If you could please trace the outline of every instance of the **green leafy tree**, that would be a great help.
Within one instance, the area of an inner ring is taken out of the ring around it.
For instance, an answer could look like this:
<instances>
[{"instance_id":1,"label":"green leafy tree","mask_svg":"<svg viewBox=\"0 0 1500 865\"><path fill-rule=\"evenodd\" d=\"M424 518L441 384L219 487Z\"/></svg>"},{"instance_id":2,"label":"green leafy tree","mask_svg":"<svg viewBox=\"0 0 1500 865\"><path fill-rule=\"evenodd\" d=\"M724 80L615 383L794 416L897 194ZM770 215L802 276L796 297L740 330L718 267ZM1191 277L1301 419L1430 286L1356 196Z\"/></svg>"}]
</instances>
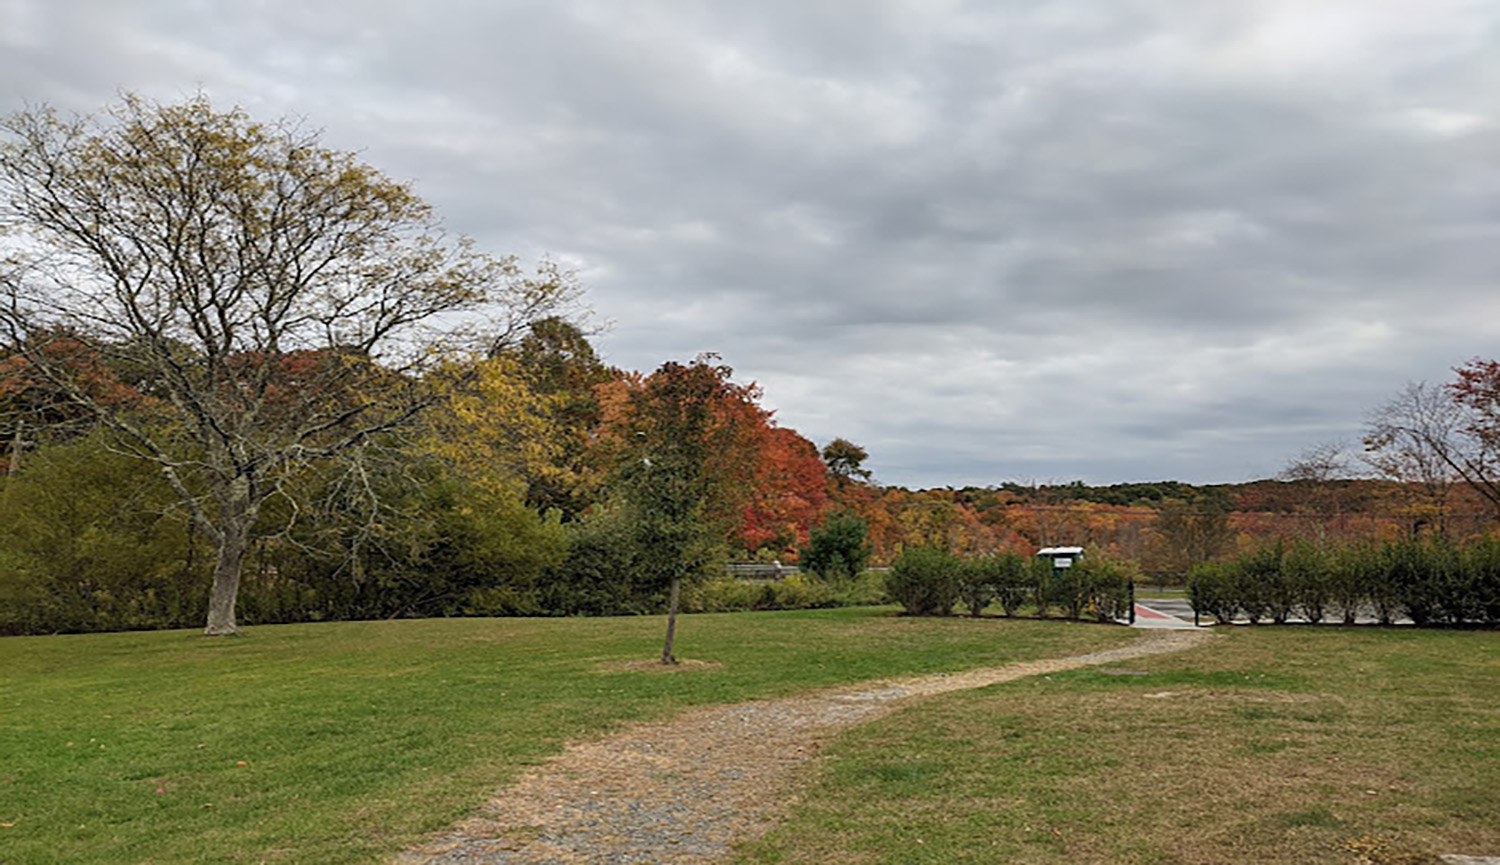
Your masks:
<instances>
[{"instance_id":1,"label":"green leafy tree","mask_svg":"<svg viewBox=\"0 0 1500 865\"><path fill-rule=\"evenodd\" d=\"M821 456L830 474L843 481L854 479L869 479L872 473L861 466L868 457L868 452L863 448L843 438L836 438L822 449Z\"/></svg>"},{"instance_id":2,"label":"green leafy tree","mask_svg":"<svg viewBox=\"0 0 1500 865\"><path fill-rule=\"evenodd\" d=\"M26 111L0 122L0 221L8 228L0 243L0 336L33 374L114 432L122 447L155 465L215 552L206 634L234 634L240 579L263 506L286 482L317 462L367 455L372 439L411 422L433 398L418 382L422 370L457 335L452 324L494 310L500 333L517 333L521 319L546 317L576 292L572 284L526 276L512 259L494 259L444 235L429 206L411 190L291 122L258 123L239 110L215 111L204 96L167 106L129 96L99 116L68 120L49 110ZM146 413L138 403L101 400L52 349L60 337L77 342L112 368L137 370L151 385L158 404Z\"/></svg>"},{"instance_id":3,"label":"green leafy tree","mask_svg":"<svg viewBox=\"0 0 1500 865\"><path fill-rule=\"evenodd\" d=\"M151 466L116 452L106 430L65 443L41 447L32 454L24 471L4 479L0 499L0 633L41 633L182 627L202 618L204 607L201 587L211 552L176 506L176 495Z\"/></svg>"},{"instance_id":4,"label":"green leafy tree","mask_svg":"<svg viewBox=\"0 0 1500 865\"><path fill-rule=\"evenodd\" d=\"M755 404L756 388L731 382L732 368L716 363L717 356L702 355L689 364L666 362L628 394L616 486L637 523L637 565L647 573L657 575L668 589L668 625L661 658L663 664L675 664L674 639L683 581L703 576L711 564L727 557L727 539L737 525L754 464L753 434L763 422L763 413Z\"/></svg>"},{"instance_id":5,"label":"green leafy tree","mask_svg":"<svg viewBox=\"0 0 1500 865\"><path fill-rule=\"evenodd\" d=\"M556 438L551 470L530 475L526 501L537 509L556 509L571 519L596 502L599 484L587 474L586 460L588 444L604 422L598 391L600 386L615 379L617 374L599 359L584 329L574 322L558 315L535 322L509 354L516 359L536 392L548 399Z\"/></svg>"},{"instance_id":6,"label":"green leafy tree","mask_svg":"<svg viewBox=\"0 0 1500 865\"><path fill-rule=\"evenodd\" d=\"M542 575L562 560L566 541L556 515L542 515L524 505L519 484L503 486L477 479L432 454L418 451L401 460L384 460L368 465L364 481L354 485L334 464L290 484L262 517L278 524L288 519L282 510L298 510L300 517L292 529L256 546L265 550L248 570L244 614L249 621L293 621L314 617L355 619L472 614L531 614L539 611L537 599ZM382 501L381 520L373 527L365 525L366 494Z\"/></svg>"},{"instance_id":7,"label":"green leafy tree","mask_svg":"<svg viewBox=\"0 0 1500 865\"><path fill-rule=\"evenodd\" d=\"M808 545L800 551L799 563L801 568L825 580L836 582L850 580L859 575L865 568L872 551L868 536L868 523L854 514L844 513L831 516L824 525L811 533Z\"/></svg>"}]
</instances>

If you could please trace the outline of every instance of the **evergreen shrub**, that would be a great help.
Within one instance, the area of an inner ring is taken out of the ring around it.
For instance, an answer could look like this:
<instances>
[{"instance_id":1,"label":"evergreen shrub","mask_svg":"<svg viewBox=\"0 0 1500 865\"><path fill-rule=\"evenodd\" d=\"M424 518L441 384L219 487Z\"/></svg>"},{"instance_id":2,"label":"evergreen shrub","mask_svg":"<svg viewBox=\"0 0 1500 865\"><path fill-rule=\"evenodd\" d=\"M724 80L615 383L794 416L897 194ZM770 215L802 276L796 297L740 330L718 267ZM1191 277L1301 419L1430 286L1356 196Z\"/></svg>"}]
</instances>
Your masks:
<instances>
[{"instance_id":1,"label":"evergreen shrub","mask_svg":"<svg viewBox=\"0 0 1500 865\"><path fill-rule=\"evenodd\" d=\"M892 566L888 579L888 590L893 600L903 606L909 615L949 615L958 600L963 563L958 557L948 552L928 547L907 548Z\"/></svg>"}]
</instances>

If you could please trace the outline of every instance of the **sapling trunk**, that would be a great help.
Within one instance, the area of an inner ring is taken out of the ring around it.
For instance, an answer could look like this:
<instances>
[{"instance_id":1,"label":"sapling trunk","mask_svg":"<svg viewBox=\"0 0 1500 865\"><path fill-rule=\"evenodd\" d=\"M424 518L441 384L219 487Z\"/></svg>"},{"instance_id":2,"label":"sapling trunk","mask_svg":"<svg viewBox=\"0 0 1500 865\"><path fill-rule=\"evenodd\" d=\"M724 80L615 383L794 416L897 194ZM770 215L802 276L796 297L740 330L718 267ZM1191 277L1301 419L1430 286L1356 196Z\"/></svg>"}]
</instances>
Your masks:
<instances>
[{"instance_id":1,"label":"sapling trunk","mask_svg":"<svg viewBox=\"0 0 1500 865\"><path fill-rule=\"evenodd\" d=\"M679 606L681 581L681 577L674 577L670 585L668 620L666 635L660 664L667 665L677 664L677 660L673 653L676 619Z\"/></svg>"}]
</instances>

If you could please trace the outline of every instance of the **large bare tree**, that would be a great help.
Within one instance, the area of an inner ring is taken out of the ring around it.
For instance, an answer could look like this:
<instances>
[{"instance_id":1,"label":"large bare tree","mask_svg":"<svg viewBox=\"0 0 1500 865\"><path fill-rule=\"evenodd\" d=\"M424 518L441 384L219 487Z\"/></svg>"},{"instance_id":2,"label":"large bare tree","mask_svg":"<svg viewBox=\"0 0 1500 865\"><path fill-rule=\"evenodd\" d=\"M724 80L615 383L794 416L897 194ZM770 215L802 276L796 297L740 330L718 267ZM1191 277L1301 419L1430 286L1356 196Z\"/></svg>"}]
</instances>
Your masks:
<instances>
[{"instance_id":1,"label":"large bare tree","mask_svg":"<svg viewBox=\"0 0 1500 865\"><path fill-rule=\"evenodd\" d=\"M1425 382L1409 382L1403 389L1370 414L1366 422L1364 460L1383 478L1398 482L1405 491L1417 496L1420 511L1436 522L1431 527L1440 533L1446 531L1450 493L1454 483L1480 477L1472 442L1463 433L1464 420L1461 408L1444 388Z\"/></svg>"},{"instance_id":2,"label":"large bare tree","mask_svg":"<svg viewBox=\"0 0 1500 865\"><path fill-rule=\"evenodd\" d=\"M551 315L577 294L573 283L554 267L524 274L513 259L486 257L464 239L447 239L424 200L350 154L322 147L319 136L295 121L257 122L240 110L215 111L205 96L168 106L130 96L96 116L66 117L42 108L0 121L0 333L13 360L110 428L131 452L156 463L217 549L206 634L234 634L241 567L263 505L287 480L314 463L353 454L412 419L431 399L419 376L464 323L491 320L474 329L511 339L526 319ZM105 400L78 372L79 345L144 393L145 399Z\"/></svg>"}]
</instances>

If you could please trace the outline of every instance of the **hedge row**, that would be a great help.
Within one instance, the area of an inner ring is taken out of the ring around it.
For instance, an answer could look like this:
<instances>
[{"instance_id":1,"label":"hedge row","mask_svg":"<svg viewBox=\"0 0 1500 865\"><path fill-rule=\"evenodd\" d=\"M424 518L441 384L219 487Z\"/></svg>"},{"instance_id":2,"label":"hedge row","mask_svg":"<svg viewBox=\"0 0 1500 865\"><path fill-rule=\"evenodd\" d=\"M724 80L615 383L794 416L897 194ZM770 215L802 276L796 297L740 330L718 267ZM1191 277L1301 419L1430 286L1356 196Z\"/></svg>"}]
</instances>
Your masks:
<instances>
[{"instance_id":1,"label":"hedge row","mask_svg":"<svg viewBox=\"0 0 1500 865\"><path fill-rule=\"evenodd\" d=\"M1330 549L1304 542L1266 546L1228 562L1195 566L1189 578L1189 597L1196 612L1226 622L1244 618L1253 624L1263 621L1283 623L1294 617L1316 624L1330 619L1354 624L1357 616L1368 616L1385 625L1405 616L1418 626L1500 624L1500 540L1485 540L1461 547L1443 538L1367 544Z\"/></svg>"},{"instance_id":2,"label":"hedge row","mask_svg":"<svg viewBox=\"0 0 1500 865\"><path fill-rule=\"evenodd\" d=\"M1065 618L1107 621L1127 618L1130 609L1133 574L1128 566L1094 556L1081 557L1071 568L1055 570L1050 561L1007 553L965 559L941 550L926 548L907 549L895 563L889 573L888 593L910 615L950 615L961 600L971 615L979 616L994 603L1004 616L1015 616L1024 609L1044 618L1056 610Z\"/></svg>"},{"instance_id":3,"label":"hedge row","mask_svg":"<svg viewBox=\"0 0 1500 865\"><path fill-rule=\"evenodd\" d=\"M715 578L685 588L682 603L685 612L731 612L808 609L886 604L883 575L868 570L853 578L841 580L826 580L812 575L794 574L780 580L754 582L728 577Z\"/></svg>"}]
</instances>

